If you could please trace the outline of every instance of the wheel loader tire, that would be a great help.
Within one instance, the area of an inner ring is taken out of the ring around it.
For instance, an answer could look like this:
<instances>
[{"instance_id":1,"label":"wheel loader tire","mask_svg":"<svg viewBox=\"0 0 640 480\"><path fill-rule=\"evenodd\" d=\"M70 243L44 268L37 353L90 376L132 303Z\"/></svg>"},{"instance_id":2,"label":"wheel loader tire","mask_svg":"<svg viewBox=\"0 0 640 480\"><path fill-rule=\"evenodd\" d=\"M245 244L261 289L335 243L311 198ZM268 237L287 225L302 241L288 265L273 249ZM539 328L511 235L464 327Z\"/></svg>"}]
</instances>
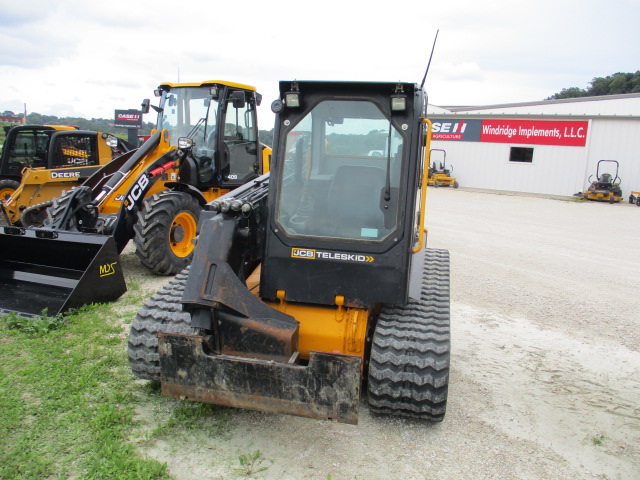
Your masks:
<instances>
[{"instance_id":1,"label":"wheel loader tire","mask_svg":"<svg viewBox=\"0 0 640 480\"><path fill-rule=\"evenodd\" d=\"M134 228L135 235L133 240L136 247L136 253L143 265L153 273L161 275L171 275L181 271L190 263L193 256L194 245L192 241L196 234L196 228L201 209L197 200L189 194L175 191L164 191L146 198L138 215L138 220Z\"/></svg>"},{"instance_id":2,"label":"wheel loader tire","mask_svg":"<svg viewBox=\"0 0 640 480\"><path fill-rule=\"evenodd\" d=\"M148 300L144 304L138 312L130 329L128 344L128 355L130 366L134 374L139 378L155 381L160 381L160 366L157 335L159 331L175 333L190 334L197 333L197 330L191 327L191 316L182 310L181 300L188 275L188 268L187 268L171 280Z\"/></svg>"},{"instance_id":3,"label":"wheel loader tire","mask_svg":"<svg viewBox=\"0 0 640 480\"><path fill-rule=\"evenodd\" d=\"M51 202L52 204L46 210L46 218L44 218L43 224L45 225L53 223L60 219L66 210L69 204L72 193L75 193L76 189L84 189L90 192L91 190L89 187L79 186L66 191L61 196L54 198ZM75 218L71 217L69 227L75 227Z\"/></svg>"},{"instance_id":4,"label":"wheel loader tire","mask_svg":"<svg viewBox=\"0 0 640 480\"><path fill-rule=\"evenodd\" d=\"M443 420L446 411L450 358L450 308L449 285L449 254L447 250L427 249L420 301L410 300L408 304L400 306L383 306L375 327L371 349L368 380L368 398L370 410L375 413L404 416L439 422Z\"/></svg>"},{"instance_id":5,"label":"wheel loader tire","mask_svg":"<svg viewBox=\"0 0 640 480\"><path fill-rule=\"evenodd\" d=\"M0 202L3 202L10 197L13 193L20 185L17 181L12 180L8 179L0 180Z\"/></svg>"},{"instance_id":6,"label":"wheel loader tire","mask_svg":"<svg viewBox=\"0 0 640 480\"><path fill-rule=\"evenodd\" d=\"M455 189L459 188L459 183L456 181L454 181L453 186L454 190Z\"/></svg>"}]
</instances>

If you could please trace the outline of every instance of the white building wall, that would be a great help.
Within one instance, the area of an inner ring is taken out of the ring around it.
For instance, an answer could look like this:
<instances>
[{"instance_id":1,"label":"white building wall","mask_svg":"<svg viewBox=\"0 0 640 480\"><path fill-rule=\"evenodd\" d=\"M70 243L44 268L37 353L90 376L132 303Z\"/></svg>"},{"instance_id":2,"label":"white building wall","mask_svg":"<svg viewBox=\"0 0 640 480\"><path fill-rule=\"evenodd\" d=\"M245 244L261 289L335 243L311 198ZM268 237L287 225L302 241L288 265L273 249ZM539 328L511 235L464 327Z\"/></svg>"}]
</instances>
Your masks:
<instances>
[{"instance_id":1,"label":"white building wall","mask_svg":"<svg viewBox=\"0 0 640 480\"><path fill-rule=\"evenodd\" d=\"M448 166L453 166L452 176L456 177L461 187L465 187L570 196L583 189L582 181L587 167L587 147L577 147L463 142L434 140L431 145L433 149L442 149L446 151L446 161ZM509 161L511 146L534 148L533 160L532 164Z\"/></svg>"}]
</instances>

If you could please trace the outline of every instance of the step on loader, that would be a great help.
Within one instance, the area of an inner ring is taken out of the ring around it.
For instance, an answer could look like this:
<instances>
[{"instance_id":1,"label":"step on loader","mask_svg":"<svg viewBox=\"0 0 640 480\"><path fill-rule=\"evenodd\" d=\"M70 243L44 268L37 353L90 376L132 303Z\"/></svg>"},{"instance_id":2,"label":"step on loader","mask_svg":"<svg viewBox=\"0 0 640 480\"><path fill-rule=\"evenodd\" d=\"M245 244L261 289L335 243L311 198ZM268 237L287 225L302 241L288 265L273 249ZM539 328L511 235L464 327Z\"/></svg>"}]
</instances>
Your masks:
<instances>
[{"instance_id":1,"label":"step on loader","mask_svg":"<svg viewBox=\"0 0 640 480\"><path fill-rule=\"evenodd\" d=\"M67 260L76 256L85 260L76 262L73 275L79 277L76 283L63 282L69 287L65 298L54 306L38 303L48 307L48 314L56 314L80 303L114 300L126 290L118 255L132 238L142 264L155 274L176 274L188 265L192 257L198 219L204 205L267 171L271 149L259 143L256 108L262 98L253 87L227 81L209 81L200 83L161 84L156 91L159 100L157 129L139 148L115 159L97 171L80 186L55 199L47 210L46 225L37 229L0 227L0 310L30 313L30 306L14 299L16 292L28 287L34 292L41 292L62 281ZM29 238L29 251L22 253L19 261L13 261L17 238ZM109 289L113 294L103 295L107 281L120 284ZM95 296L75 294L88 285Z\"/></svg>"},{"instance_id":2,"label":"step on loader","mask_svg":"<svg viewBox=\"0 0 640 480\"><path fill-rule=\"evenodd\" d=\"M129 363L136 376L160 382L163 395L196 401L356 424L361 397L366 397L371 411L441 422L446 410L450 359L449 306L449 255L447 250L426 248L425 211L431 124L425 117L426 96L418 85L407 83L280 81L280 97L271 105L276 117L272 170L268 173L208 204L201 216L194 262L145 303L132 323L128 345ZM369 154L373 149L387 152L382 156Z\"/></svg>"},{"instance_id":3,"label":"step on loader","mask_svg":"<svg viewBox=\"0 0 640 480\"><path fill-rule=\"evenodd\" d=\"M8 130L0 165L0 224L6 224L22 226L41 226L46 218L46 208L52 205L52 200L82 183L102 166L107 164L114 158L133 149L133 147L112 135L103 132L81 131L73 127L26 125L14 127Z\"/></svg>"}]
</instances>

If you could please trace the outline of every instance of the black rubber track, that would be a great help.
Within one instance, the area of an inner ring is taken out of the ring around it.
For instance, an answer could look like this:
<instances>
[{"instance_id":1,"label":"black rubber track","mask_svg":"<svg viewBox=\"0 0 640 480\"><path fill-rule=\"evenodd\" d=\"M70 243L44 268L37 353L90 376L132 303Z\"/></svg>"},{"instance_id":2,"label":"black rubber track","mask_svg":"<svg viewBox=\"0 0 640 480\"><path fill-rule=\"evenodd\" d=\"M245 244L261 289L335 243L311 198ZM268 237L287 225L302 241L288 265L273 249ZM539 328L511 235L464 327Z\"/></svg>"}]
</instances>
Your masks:
<instances>
[{"instance_id":1,"label":"black rubber track","mask_svg":"<svg viewBox=\"0 0 640 480\"><path fill-rule=\"evenodd\" d=\"M172 191L163 191L149 197L143 202L143 206L138 215L138 220L134 227L134 236L133 240L136 247L136 253L142 264L153 273L161 275L172 275L183 270L192 261L193 253L186 257L178 257L172 252L169 241L169 230L176 216L181 212L188 212L198 221L201 208L196 199L190 195L185 193Z\"/></svg>"},{"instance_id":2,"label":"black rubber track","mask_svg":"<svg viewBox=\"0 0 640 480\"><path fill-rule=\"evenodd\" d=\"M427 249L420 302L412 300L405 306L384 306L379 315L373 336L369 366L368 391L370 410L376 413L417 418L437 422L442 421L446 411L450 358L450 302L449 279L449 254L447 250Z\"/></svg>"},{"instance_id":3,"label":"black rubber track","mask_svg":"<svg viewBox=\"0 0 640 480\"><path fill-rule=\"evenodd\" d=\"M134 374L140 378L156 381L160 381L160 369L157 333L160 331L173 333L194 334L198 331L191 327L191 316L182 310L181 300L188 275L188 268L171 280L149 299L142 306L136 316L130 330L128 345L128 355L131 368Z\"/></svg>"}]
</instances>

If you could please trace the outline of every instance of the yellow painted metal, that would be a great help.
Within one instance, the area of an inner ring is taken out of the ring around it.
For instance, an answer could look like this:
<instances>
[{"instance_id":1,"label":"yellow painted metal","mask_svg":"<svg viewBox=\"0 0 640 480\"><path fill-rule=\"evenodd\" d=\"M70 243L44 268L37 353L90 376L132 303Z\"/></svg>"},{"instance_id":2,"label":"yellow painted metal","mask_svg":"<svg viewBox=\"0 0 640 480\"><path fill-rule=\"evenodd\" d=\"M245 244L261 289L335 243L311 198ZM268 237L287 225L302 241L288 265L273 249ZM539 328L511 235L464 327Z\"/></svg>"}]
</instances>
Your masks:
<instances>
[{"instance_id":1,"label":"yellow painted metal","mask_svg":"<svg viewBox=\"0 0 640 480\"><path fill-rule=\"evenodd\" d=\"M428 177L429 161L429 153L431 150L430 146L431 142L432 126L431 121L425 118L421 121L427 125L427 129L425 151L423 162L423 167L422 178L420 183L421 187L420 210L418 244L413 250L413 253L419 253L423 248L425 227L424 226L427 189L426 185Z\"/></svg>"},{"instance_id":2,"label":"yellow painted metal","mask_svg":"<svg viewBox=\"0 0 640 480\"><path fill-rule=\"evenodd\" d=\"M266 302L274 308L294 317L300 324L298 350L302 359L309 359L309 351L318 351L358 356L364 360L367 325L371 310L344 307L344 297L336 296L336 307L290 303L285 300L285 291L280 291L276 293L280 302Z\"/></svg>"},{"instance_id":3,"label":"yellow painted metal","mask_svg":"<svg viewBox=\"0 0 640 480\"><path fill-rule=\"evenodd\" d=\"M222 80L209 80L204 82L196 83L180 83L164 82L160 84L160 87L178 88L193 87L202 87L218 85L223 85L246 90L256 91L256 87L244 84Z\"/></svg>"},{"instance_id":4,"label":"yellow painted metal","mask_svg":"<svg viewBox=\"0 0 640 480\"><path fill-rule=\"evenodd\" d=\"M195 246L192 242L192 240L196 235L196 228L197 224L196 220L190 212L180 212L174 219L169 230L169 242L172 253L178 257L183 258L191 254Z\"/></svg>"},{"instance_id":5,"label":"yellow painted metal","mask_svg":"<svg viewBox=\"0 0 640 480\"><path fill-rule=\"evenodd\" d=\"M15 190L12 188L6 187L8 188L0 188L0 201L4 201L8 199L13 193Z\"/></svg>"}]
</instances>

